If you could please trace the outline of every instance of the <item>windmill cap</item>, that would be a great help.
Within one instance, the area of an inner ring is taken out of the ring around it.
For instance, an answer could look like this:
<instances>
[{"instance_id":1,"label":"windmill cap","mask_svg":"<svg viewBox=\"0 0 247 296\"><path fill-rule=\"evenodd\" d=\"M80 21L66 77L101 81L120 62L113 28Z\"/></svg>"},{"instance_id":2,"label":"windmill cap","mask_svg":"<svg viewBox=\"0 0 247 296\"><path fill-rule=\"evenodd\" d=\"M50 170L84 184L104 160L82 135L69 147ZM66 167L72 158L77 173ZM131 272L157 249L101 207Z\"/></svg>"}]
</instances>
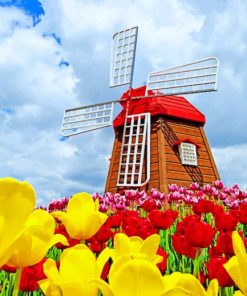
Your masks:
<instances>
[{"instance_id":1,"label":"windmill cap","mask_svg":"<svg viewBox=\"0 0 247 296\"><path fill-rule=\"evenodd\" d=\"M120 103L123 108L122 110L113 121L113 127L117 128L124 125L125 121L126 108L127 104L127 100L129 99L129 107L128 114L131 115L150 112L151 116L163 115L170 118L182 119L187 121L199 123L204 125L206 121L205 116L196 108L182 96L167 96L160 93L160 95L156 95L151 91L149 91L148 97L145 97L146 85L138 88L129 90L124 93L120 99Z\"/></svg>"}]
</instances>

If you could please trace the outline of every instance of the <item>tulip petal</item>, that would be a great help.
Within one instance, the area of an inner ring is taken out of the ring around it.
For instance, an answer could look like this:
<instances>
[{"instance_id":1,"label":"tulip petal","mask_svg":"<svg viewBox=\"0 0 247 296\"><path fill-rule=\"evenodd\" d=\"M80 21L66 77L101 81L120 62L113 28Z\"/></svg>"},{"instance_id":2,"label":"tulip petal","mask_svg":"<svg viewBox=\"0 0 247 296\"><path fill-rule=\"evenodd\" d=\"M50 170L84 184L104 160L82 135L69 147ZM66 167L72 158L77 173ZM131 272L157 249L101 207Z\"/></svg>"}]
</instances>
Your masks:
<instances>
[{"instance_id":1,"label":"tulip petal","mask_svg":"<svg viewBox=\"0 0 247 296\"><path fill-rule=\"evenodd\" d=\"M11 265L22 268L31 265L33 265L40 261L46 254L49 249L56 243L61 242L66 245L68 245L67 239L61 234L54 235L55 223L54 218L50 214L43 210L40 209L33 211L27 220L25 229L21 236L17 239L13 247L14 248L14 252L7 262Z\"/></svg>"},{"instance_id":2,"label":"tulip petal","mask_svg":"<svg viewBox=\"0 0 247 296\"><path fill-rule=\"evenodd\" d=\"M234 252L238 259L240 271L242 275L246 275L247 273L247 256L245 246L243 241L237 231L232 232L232 236Z\"/></svg>"},{"instance_id":3,"label":"tulip petal","mask_svg":"<svg viewBox=\"0 0 247 296\"><path fill-rule=\"evenodd\" d=\"M231 258L228 261L224 266L227 271L233 280L245 295L247 292L246 276L247 272L247 256L244 244L242 239L236 230L232 234L233 245L234 251L236 255Z\"/></svg>"},{"instance_id":4,"label":"tulip petal","mask_svg":"<svg viewBox=\"0 0 247 296\"><path fill-rule=\"evenodd\" d=\"M217 280L215 279L213 279L210 283L207 290L206 295L209 296L216 296L218 295L219 285Z\"/></svg>"},{"instance_id":5,"label":"tulip petal","mask_svg":"<svg viewBox=\"0 0 247 296\"><path fill-rule=\"evenodd\" d=\"M67 220L67 218L68 214L62 211L55 211L51 212L51 215L56 218L57 218L63 222Z\"/></svg>"},{"instance_id":6,"label":"tulip petal","mask_svg":"<svg viewBox=\"0 0 247 296\"><path fill-rule=\"evenodd\" d=\"M96 279L92 281L100 290L103 296L116 296L110 286L104 281L100 279Z\"/></svg>"},{"instance_id":7,"label":"tulip petal","mask_svg":"<svg viewBox=\"0 0 247 296\"><path fill-rule=\"evenodd\" d=\"M170 275L168 275L164 276L164 280L165 290L163 295L171 295L173 294L169 294L172 290L177 292L172 295L191 295L192 290L193 291L193 295L197 295L198 296L202 295L203 296L207 295L206 292L198 279L194 276L190 274L184 274L177 272L175 272ZM217 296L218 292L218 289L216 294L208 294L211 295ZM212 292L213 290L214 286L213 284L212 288Z\"/></svg>"},{"instance_id":8,"label":"tulip petal","mask_svg":"<svg viewBox=\"0 0 247 296\"><path fill-rule=\"evenodd\" d=\"M44 293L46 295L47 295L47 291L49 287L50 283L51 282L47 279L42 280L38 281L39 286Z\"/></svg>"},{"instance_id":9,"label":"tulip petal","mask_svg":"<svg viewBox=\"0 0 247 296\"><path fill-rule=\"evenodd\" d=\"M120 255L125 253L129 254L131 252L131 248L130 239L126 234L122 233L117 233L114 237L114 246L116 257L120 256Z\"/></svg>"},{"instance_id":10,"label":"tulip petal","mask_svg":"<svg viewBox=\"0 0 247 296\"><path fill-rule=\"evenodd\" d=\"M244 295L241 291L237 291L232 295L235 296L244 296Z\"/></svg>"},{"instance_id":11,"label":"tulip petal","mask_svg":"<svg viewBox=\"0 0 247 296\"><path fill-rule=\"evenodd\" d=\"M164 292L159 295L162 296L189 296L193 295L200 296L202 295L193 294L189 291L185 289L178 287L174 287L174 288Z\"/></svg>"},{"instance_id":12,"label":"tulip petal","mask_svg":"<svg viewBox=\"0 0 247 296\"><path fill-rule=\"evenodd\" d=\"M81 286L79 286L76 282L74 283L71 282L67 283L60 283L59 285L53 284L48 280L46 279L38 282L41 289L45 294L47 296L59 296L63 295L64 296L86 295L82 293L84 292Z\"/></svg>"},{"instance_id":13,"label":"tulip petal","mask_svg":"<svg viewBox=\"0 0 247 296\"><path fill-rule=\"evenodd\" d=\"M182 276L182 273L178 272L173 272L172 274L168 275L164 275L163 278L163 282L166 290L172 289L177 286L177 283L181 280Z\"/></svg>"},{"instance_id":14,"label":"tulip petal","mask_svg":"<svg viewBox=\"0 0 247 296\"><path fill-rule=\"evenodd\" d=\"M81 217L81 223L80 227L78 224L78 236L74 238L79 239L87 240L96 234L100 227L104 224L107 219L107 215L104 214L99 212L95 212L86 217Z\"/></svg>"},{"instance_id":15,"label":"tulip petal","mask_svg":"<svg viewBox=\"0 0 247 296\"><path fill-rule=\"evenodd\" d=\"M121 267L124 264L128 261L132 259L131 258L130 255L123 253L125 254L123 254L118 257L117 258L111 266L108 277L109 281L112 281L113 280L115 275Z\"/></svg>"},{"instance_id":16,"label":"tulip petal","mask_svg":"<svg viewBox=\"0 0 247 296\"><path fill-rule=\"evenodd\" d=\"M80 244L68 249L64 252L63 256L60 261L60 274L64 281L75 281L81 283L82 286L86 286L91 279L95 277L96 269L96 259L94 255L91 250L84 245Z\"/></svg>"},{"instance_id":17,"label":"tulip petal","mask_svg":"<svg viewBox=\"0 0 247 296\"><path fill-rule=\"evenodd\" d=\"M223 265L226 270L230 276L239 288L243 291L245 286L246 280L245 281L246 274L241 274L239 261L236 255L227 260L229 261Z\"/></svg>"},{"instance_id":18,"label":"tulip petal","mask_svg":"<svg viewBox=\"0 0 247 296\"><path fill-rule=\"evenodd\" d=\"M18 180L11 178L2 178L0 181L0 190L1 202L0 213L1 221L0 244L0 266L6 263L6 260L10 257L11 247L13 243L23 230L25 223L28 217L32 211L35 205L36 198L34 189L29 183L25 182L19 182ZM9 229L5 230L5 225L7 225Z\"/></svg>"},{"instance_id":19,"label":"tulip petal","mask_svg":"<svg viewBox=\"0 0 247 296\"><path fill-rule=\"evenodd\" d=\"M69 200L67 208L67 213L72 216L76 217L80 216L79 217L87 216L90 213L95 211L95 204L93 199L91 195L87 193L83 192L82 193L78 193L73 195L71 199Z\"/></svg>"},{"instance_id":20,"label":"tulip petal","mask_svg":"<svg viewBox=\"0 0 247 296\"><path fill-rule=\"evenodd\" d=\"M160 236L157 234L153 234L145 239L140 250L140 252L147 254L149 260L150 260L156 255L160 242Z\"/></svg>"},{"instance_id":21,"label":"tulip petal","mask_svg":"<svg viewBox=\"0 0 247 296\"><path fill-rule=\"evenodd\" d=\"M26 226L35 225L41 225L45 230L45 231L51 235L53 235L55 228L55 221L53 217L46 211L41 209L38 209L34 210L28 219L26 223Z\"/></svg>"},{"instance_id":22,"label":"tulip petal","mask_svg":"<svg viewBox=\"0 0 247 296\"><path fill-rule=\"evenodd\" d=\"M123 264L109 279L109 283L115 295L120 296L134 296L138 295L147 296L159 296L164 289L163 281L162 277L158 268L148 261L144 259L132 259ZM114 262L112 266L115 264Z\"/></svg>"},{"instance_id":23,"label":"tulip petal","mask_svg":"<svg viewBox=\"0 0 247 296\"><path fill-rule=\"evenodd\" d=\"M112 255L114 252L113 250L107 247L99 254L99 256L97 258L96 277L97 276L100 278L104 267L106 263Z\"/></svg>"},{"instance_id":24,"label":"tulip petal","mask_svg":"<svg viewBox=\"0 0 247 296\"><path fill-rule=\"evenodd\" d=\"M57 244L58 243L60 243L65 246L69 246L68 240L67 239L64 235L60 234L55 234L49 242L47 246L47 251L53 246Z\"/></svg>"},{"instance_id":25,"label":"tulip petal","mask_svg":"<svg viewBox=\"0 0 247 296\"><path fill-rule=\"evenodd\" d=\"M56 263L53 259L48 258L45 263L44 262L43 269L45 274L52 283L57 283L61 282L61 277L58 271Z\"/></svg>"}]
</instances>

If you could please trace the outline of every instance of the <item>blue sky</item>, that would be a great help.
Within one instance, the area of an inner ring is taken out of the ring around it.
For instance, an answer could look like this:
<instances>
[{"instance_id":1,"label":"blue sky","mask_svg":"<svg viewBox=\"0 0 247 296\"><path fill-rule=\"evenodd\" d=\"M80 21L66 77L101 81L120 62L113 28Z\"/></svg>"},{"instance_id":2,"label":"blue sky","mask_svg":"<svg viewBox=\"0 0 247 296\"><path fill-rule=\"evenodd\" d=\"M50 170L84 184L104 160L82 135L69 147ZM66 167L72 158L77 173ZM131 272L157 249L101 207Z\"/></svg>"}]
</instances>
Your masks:
<instances>
[{"instance_id":1,"label":"blue sky","mask_svg":"<svg viewBox=\"0 0 247 296\"><path fill-rule=\"evenodd\" d=\"M46 203L50 200L80 191L103 192L114 136L112 128L108 128L66 140L61 138L60 129L64 109L120 98L124 88L109 89L109 74L110 44L113 33L129 26L138 25L139 31L134 80L134 88L142 85L150 71L171 67L210 56L217 56L221 63L218 92L193 95L187 97L197 108L206 115L207 122L205 128L222 180L228 185L238 183L243 189L247 189L247 119L246 115L247 105L246 88L247 74L246 60L247 52L247 2L243 0L213 0L207 1L185 0L127 0L123 1L105 0L100 1L66 0L18 0L12 1L0 0L0 77L1 81L0 96L1 139L0 154L0 177L9 176L30 181L36 189L39 203Z\"/></svg>"}]
</instances>

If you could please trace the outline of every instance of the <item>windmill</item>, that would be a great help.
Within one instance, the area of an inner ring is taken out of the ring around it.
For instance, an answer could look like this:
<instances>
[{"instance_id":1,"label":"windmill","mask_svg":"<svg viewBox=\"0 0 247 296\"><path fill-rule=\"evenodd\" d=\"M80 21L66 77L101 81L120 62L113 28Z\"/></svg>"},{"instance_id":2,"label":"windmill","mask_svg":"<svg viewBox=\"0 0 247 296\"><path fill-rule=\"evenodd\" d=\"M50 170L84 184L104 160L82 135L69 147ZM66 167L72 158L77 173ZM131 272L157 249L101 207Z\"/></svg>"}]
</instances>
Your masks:
<instances>
[{"instance_id":1,"label":"windmill","mask_svg":"<svg viewBox=\"0 0 247 296\"><path fill-rule=\"evenodd\" d=\"M205 121L205 116L180 94L187 94L217 91L219 63L218 59L214 57L207 58L187 64L159 71L149 73L146 86L135 89L132 88L133 75L138 31L138 27L133 27L118 32L113 35L110 75L110 87L128 85L128 89L119 100L111 101L65 110L62 125L62 136L69 137L113 125L115 132L115 138L105 191L119 191L125 188L135 188L149 190L152 186L166 192L168 183L176 183L180 185L187 185L194 181L203 184L220 178L208 143L203 128ZM115 103L120 103L123 109L114 121L113 119Z\"/></svg>"}]
</instances>

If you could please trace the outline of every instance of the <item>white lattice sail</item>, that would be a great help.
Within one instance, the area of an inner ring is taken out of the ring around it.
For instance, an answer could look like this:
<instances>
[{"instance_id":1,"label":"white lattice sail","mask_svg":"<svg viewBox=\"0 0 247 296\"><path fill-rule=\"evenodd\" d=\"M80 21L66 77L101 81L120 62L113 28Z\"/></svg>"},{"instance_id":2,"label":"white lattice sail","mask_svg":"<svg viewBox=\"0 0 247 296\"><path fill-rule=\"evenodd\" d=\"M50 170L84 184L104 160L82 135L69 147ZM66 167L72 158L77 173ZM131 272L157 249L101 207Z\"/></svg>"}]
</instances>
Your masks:
<instances>
[{"instance_id":1,"label":"white lattice sail","mask_svg":"<svg viewBox=\"0 0 247 296\"><path fill-rule=\"evenodd\" d=\"M106 102L104 103L98 104L65 110L62 125L61 131L63 136L67 137L83 133L112 125L113 117L114 102Z\"/></svg>"},{"instance_id":2,"label":"white lattice sail","mask_svg":"<svg viewBox=\"0 0 247 296\"><path fill-rule=\"evenodd\" d=\"M146 91L146 95L148 95L148 91L151 90L156 93L160 92L166 95L171 95L186 94L202 92L216 91L218 82L219 60L215 57L210 57L204 59L187 64L167 69L166 70L153 72L149 74L148 79Z\"/></svg>"},{"instance_id":3,"label":"white lattice sail","mask_svg":"<svg viewBox=\"0 0 247 296\"><path fill-rule=\"evenodd\" d=\"M117 186L126 186L137 187L145 185L149 181L150 177L150 113L141 113L143 114L129 115L127 116L124 128L120 159Z\"/></svg>"},{"instance_id":4,"label":"white lattice sail","mask_svg":"<svg viewBox=\"0 0 247 296\"><path fill-rule=\"evenodd\" d=\"M138 27L133 27L128 29L117 32L113 37L112 51L111 55L110 76L110 87L112 87L129 84L131 88L133 76L136 45L137 41Z\"/></svg>"}]
</instances>

